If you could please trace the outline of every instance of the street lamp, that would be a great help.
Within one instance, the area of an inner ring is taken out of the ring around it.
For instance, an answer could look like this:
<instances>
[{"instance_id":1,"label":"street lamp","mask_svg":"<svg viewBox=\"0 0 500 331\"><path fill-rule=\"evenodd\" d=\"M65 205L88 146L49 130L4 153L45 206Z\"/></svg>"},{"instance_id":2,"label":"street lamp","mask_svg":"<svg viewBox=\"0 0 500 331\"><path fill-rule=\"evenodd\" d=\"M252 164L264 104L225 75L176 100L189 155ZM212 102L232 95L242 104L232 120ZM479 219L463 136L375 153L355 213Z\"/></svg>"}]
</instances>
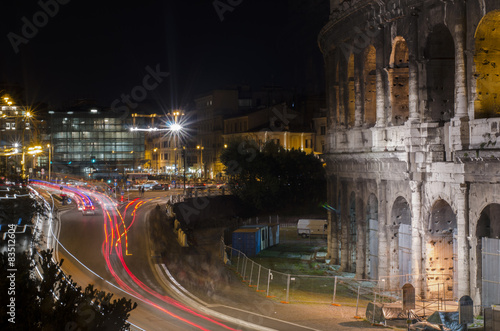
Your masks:
<instances>
[{"instance_id":1,"label":"street lamp","mask_svg":"<svg viewBox=\"0 0 500 331\"><path fill-rule=\"evenodd\" d=\"M200 177L203 178L203 151L204 147L199 145L197 145L197 149L200 150Z\"/></svg>"},{"instance_id":2,"label":"street lamp","mask_svg":"<svg viewBox=\"0 0 500 331\"><path fill-rule=\"evenodd\" d=\"M158 174L158 154L157 152L158 148L154 148L153 152L156 154L152 154L156 156L156 170Z\"/></svg>"},{"instance_id":3,"label":"street lamp","mask_svg":"<svg viewBox=\"0 0 500 331\"><path fill-rule=\"evenodd\" d=\"M47 144L48 150L49 150L49 154L48 171L49 172L48 179L50 183L51 177L51 162L52 146L49 144Z\"/></svg>"}]
</instances>

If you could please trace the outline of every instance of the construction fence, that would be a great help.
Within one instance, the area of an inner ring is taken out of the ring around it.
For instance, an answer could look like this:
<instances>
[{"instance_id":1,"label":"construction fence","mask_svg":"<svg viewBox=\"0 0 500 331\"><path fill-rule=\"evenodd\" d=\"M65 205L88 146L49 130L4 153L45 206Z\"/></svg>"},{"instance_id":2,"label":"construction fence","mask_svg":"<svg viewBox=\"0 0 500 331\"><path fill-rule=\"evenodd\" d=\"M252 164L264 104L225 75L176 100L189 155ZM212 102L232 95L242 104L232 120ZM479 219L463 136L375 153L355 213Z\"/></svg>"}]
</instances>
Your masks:
<instances>
[{"instance_id":1,"label":"construction fence","mask_svg":"<svg viewBox=\"0 0 500 331\"><path fill-rule=\"evenodd\" d=\"M416 294L415 308L413 312L413 316L426 317L437 311L458 311L458 305L449 289L450 284L445 282L428 284L424 281L431 275L409 275L389 277L378 280L358 280L353 277L333 276L295 275L267 268L253 261L240 251L221 243L221 252L226 264L238 274L244 283L267 297L282 303L314 303L356 307L356 317L371 319L374 318L376 307L392 307L396 313L396 318L406 318L406 315L402 314L402 297L403 293L399 283L404 281L415 286ZM479 306L473 308L477 315L483 314L484 308ZM430 277L447 279L440 274ZM372 307L373 313L367 311L367 307Z\"/></svg>"}]
</instances>

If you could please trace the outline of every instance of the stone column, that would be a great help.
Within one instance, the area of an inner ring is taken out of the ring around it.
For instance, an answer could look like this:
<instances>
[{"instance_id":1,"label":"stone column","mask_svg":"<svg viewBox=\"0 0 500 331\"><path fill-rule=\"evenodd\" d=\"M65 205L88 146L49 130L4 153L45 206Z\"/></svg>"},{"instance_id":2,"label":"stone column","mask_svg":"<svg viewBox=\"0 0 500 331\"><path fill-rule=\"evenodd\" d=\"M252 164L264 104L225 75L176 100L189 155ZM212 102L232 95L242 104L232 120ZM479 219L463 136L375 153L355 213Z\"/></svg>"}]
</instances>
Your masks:
<instances>
[{"instance_id":1,"label":"stone column","mask_svg":"<svg viewBox=\"0 0 500 331\"><path fill-rule=\"evenodd\" d=\"M469 124L467 90L466 61L465 60L465 11L463 7L463 3L459 1L454 5L458 7L459 14L455 26L455 80L455 112L454 117L450 123L449 139L450 143L450 149L452 152L460 150L466 149L469 144Z\"/></svg>"},{"instance_id":2,"label":"stone column","mask_svg":"<svg viewBox=\"0 0 500 331\"><path fill-rule=\"evenodd\" d=\"M363 182L357 183L355 208L356 220L357 241L356 246L356 279L366 279L366 234L367 230L366 225L366 220L365 203L363 197Z\"/></svg>"},{"instance_id":3,"label":"stone column","mask_svg":"<svg viewBox=\"0 0 500 331\"><path fill-rule=\"evenodd\" d=\"M336 73L336 63L335 59L334 52L329 52L324 56L325 62L325 69L326 73L325 78L327 98L328 120L328 126L335 126L337 122L338 118L337 114L338 110L336 106L336 93L335 89Z\"/></svg>"},{"instance_id":4,"label":"stone column","mask_svg":"<svg viewBox=\"0 0 500 331\"><path fill-rule=\"evenodd\" d=\"M347 271L349 266L348 267L349 257L349 210L348 201L349 197L347 195L348 190L347 189L347 183L342 181L341 186L341 256L340 271Z\"/></svg>"},{"instance_id":5,"label":"stone column","mask_svg":"<svg viewBox=\"0 0 500 331\"><path fill-rule=\"evenodd\" d=\"M412 215L411 219L412 239L412 255L411 259L412 267L413 281L417 295L421 295L422 285L421 279L422 269L422 240L421 231L422 227L421 208L421 188L422 182L412 180L409 182L412 193L411 197Z\"/></svg>"},{"instance_id":6,"label":"stone column","mask_svg":"<svg viewBox=\"0 0 500 331\"><path fill-rule=\"evenodd\" d=\"M355 54L354 59L354 80L355 113L355 127L362 127L364 120L364 76L363 78L364 71L363 56L363 52Z\"/></svg>"},{"instance_id":7,"label":"stone column","mask_svg":"<svg viewBox=\"0 0 500 331\"><path fill-rule=\"evenodd\" d=\"M456 270L455 275L457 276L458 286L458 296L459 298L465 295L470 295L470 276L469 253L469 244L467 238L469 234L469 227L468 212L469 208L468 203L468 184L466 183L461 184L456 192L455 200L457 208L457 245L458 253L457 251L458 261L457 266L458 270Z\"/></svg>"},{"instance_id":8,"label":"stone column","mask_svg":"<svg viewBox=\"0 0 500 331\"><path fill-rule=\"evenodd\" d=\"M328 238L329 236L328 245L328 253L331 260L331 264L339 265L339 251L338 253L339 246L338 237L339 239L338 226L338 216L337 212L332 210L328 210ZM339 210L340 206L337 205L338 201L337 194L338 187L337 186L337 176L330 176L329 189L328 188L329 195L328 199L329 203L335 210Z\"/></svg>"},{"instance_id":9,"label":"stone column","mask_svg":"<svg viewBox=\"0 0 500 331\"><path fill-rule=\"evenodd\" d=\"M384 77L385 79L384 70L384 50L382 45L376 49L376 127L382 127L386 126L387 122L387 117L385 111L385 90Z\"/></svg>"},{"instance_id":10,"label":"stone column","mask_svg":"<svg viewBox=\"0 0 500 331\"><path fill-rule=\"evenodd\" d=\"M419 105L418 88L418 65L417 61L418 53L418 17L415 11L410 18L409 33L409 39L407 43L409 54L409 120L408 118L409 123L420 123Z\"/></svg>"},{"instance_id":11,"label":"stone column","mask_svg":"<svg viewBox=\"0 0 500 331\"><path fill-rule=\"evenodd\" d=\"M378 268L378 273L379 279L389 276L389 254L387 236L387 215L386 211L387 205L386 196L386 192L387 180L381 180L377 182L378 192L378 237L379 241L378 254L378 259L379 263Z\"/></svg>"},{"instance_id":12,"label":"stone column","mask_svg":"<svg viewBox=\"0 0 500 331\"><path fill-rule=\"evenodd\" d=\"M347 128L349 124L348 121L348 103L349 99L348 80L348 59L345 58L344 54L339 55L339 64L338 68L339 74L339 105L338 103L339 111L339 118L338 122L342 126Z\"/></svg>"}]
</instances>

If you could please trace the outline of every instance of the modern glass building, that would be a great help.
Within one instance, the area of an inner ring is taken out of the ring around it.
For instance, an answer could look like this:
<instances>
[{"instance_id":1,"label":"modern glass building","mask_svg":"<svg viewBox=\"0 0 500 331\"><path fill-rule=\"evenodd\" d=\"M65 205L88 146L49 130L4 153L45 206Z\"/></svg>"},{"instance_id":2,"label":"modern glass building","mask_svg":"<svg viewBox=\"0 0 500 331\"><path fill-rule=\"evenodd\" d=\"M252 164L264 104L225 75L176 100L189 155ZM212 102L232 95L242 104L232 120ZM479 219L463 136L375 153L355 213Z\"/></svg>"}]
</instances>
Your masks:
<instances>
[{"instance_id":1,"label":"modern glass building","mask_svg":"<svg viewBox=\"0 0 500 331\"><path fill-rule=\"evenodd\" d=\"M55 172L66 173L83 176L94 179L122 177L126 172L132 172L140 167L144 161L145 141L143 132L129 130L132 126L132 118L126 114L119 114L109 111L88 107L84 109L75 109L58 112L49 112L50 120L51 144L53 148L52 167Z\"/></svg>"}]
</instances>

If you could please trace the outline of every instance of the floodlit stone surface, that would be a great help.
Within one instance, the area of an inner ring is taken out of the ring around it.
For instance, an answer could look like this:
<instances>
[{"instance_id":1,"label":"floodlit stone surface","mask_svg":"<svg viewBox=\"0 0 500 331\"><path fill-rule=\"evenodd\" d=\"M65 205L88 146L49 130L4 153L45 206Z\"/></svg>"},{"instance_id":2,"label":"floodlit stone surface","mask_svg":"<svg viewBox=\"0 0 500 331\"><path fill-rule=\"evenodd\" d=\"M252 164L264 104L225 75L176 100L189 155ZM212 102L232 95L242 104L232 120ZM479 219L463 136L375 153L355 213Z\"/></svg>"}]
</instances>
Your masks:
<instances>
[{"instance_id":1,"label":"floodlit stone surface","mask_svg":"<svg viewBox=\"0 0 500 331\"><path fill-rule=\"evenodd\" d=\"M381 0L331 0L330 20L321 31L318 42L325 59L328 108L327 164L329 205L339 212L330 211L328 249L329 258L343 270L355 272L357 278L380 278L390 287L401 288L403 281L412 281L418 294L427 297L445 296L450 299L470 294L476 306L482 303L482 238L500 238L500 213L495 212L500 202L500 146L496 145L500 130L500 48L500 3L496 1L439 1ZM410 277L405 274L422 275Z\"/></svg>"}]
</instances>

